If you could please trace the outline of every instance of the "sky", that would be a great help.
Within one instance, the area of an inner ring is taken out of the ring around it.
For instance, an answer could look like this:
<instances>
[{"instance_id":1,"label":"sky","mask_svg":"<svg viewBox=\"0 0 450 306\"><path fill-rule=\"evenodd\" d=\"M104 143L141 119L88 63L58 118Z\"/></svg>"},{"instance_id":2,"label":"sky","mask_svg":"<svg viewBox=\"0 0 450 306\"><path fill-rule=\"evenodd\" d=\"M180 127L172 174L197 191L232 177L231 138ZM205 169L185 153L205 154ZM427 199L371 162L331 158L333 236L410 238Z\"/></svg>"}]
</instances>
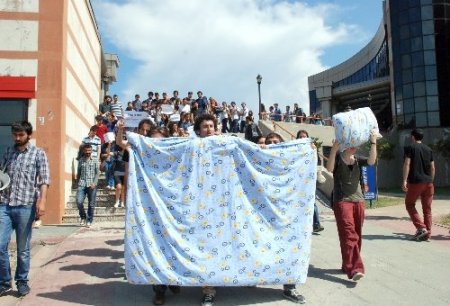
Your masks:
<instances>
[{"instance_id":1,"label":"sky","mask_svg":"<svg viewBox=\"0 0 450 306\"><path fill-rule=\"evenodd\" d=\"M382 16L382 0L376 0L164 0L91 0L99 28L104 52L118 54L120 62L117 82L110 86L110 94L118 94L123 104L134 99L134 94L140 94L142 100L146 98L149 91L172 94L173 90L178 90L181 97L185 97L188 91L196 92L200 90L208 97L213 96L219 103L223 101L240 103L245 102L256 114L258 110L258 88L255 76L262 75L261 91L262 102L267 108L277 102L282 108L297 103L309 114L308 77L340 63L351 57L370 41L379 27Z\"/></svg>"}]
</instances>

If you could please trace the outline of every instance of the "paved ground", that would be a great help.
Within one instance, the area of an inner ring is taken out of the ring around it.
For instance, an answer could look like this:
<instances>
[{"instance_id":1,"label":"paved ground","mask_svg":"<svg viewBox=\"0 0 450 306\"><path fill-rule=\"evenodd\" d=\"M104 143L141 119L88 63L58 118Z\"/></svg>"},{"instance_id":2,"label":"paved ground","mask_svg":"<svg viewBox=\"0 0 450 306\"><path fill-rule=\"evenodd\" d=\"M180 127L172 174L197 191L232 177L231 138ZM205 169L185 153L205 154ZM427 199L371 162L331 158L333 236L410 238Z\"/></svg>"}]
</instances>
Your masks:
<instances>
[{"instance_id":1,"label":"paved ground","mask_svg":"<svg viewBox=\"0 0 450 306\"><path fill-rule=\"evenodd\" d=\"M300 289L310 305L450 305L450 238L449 229L435 225L431 242L414 242L408 240L414 231L403 206L398 206L367 210L364 229L363 255L366 268L366 277L357 284L348 280L340 271L340 254L336 228L331 210L322 206L322 217L325 231L313 237L313 248L308 280ZM32 292L22 300L13 295L0 297L0 305L150 305L153 294L150 286L136 286L128 284L124 279L123 260L123 223L100 223L90 229L67 226L46 226L34 232L31 277ZM280 287L238 288L218 288L216 306L245 305L294 305L290 302L282 299ZM167 294L166 305L199 305L202 291L198 288L183 288L180 295ZM434 215L450 213L450 200L436 200L433 204Z\"/></svg>"}]
</instances>

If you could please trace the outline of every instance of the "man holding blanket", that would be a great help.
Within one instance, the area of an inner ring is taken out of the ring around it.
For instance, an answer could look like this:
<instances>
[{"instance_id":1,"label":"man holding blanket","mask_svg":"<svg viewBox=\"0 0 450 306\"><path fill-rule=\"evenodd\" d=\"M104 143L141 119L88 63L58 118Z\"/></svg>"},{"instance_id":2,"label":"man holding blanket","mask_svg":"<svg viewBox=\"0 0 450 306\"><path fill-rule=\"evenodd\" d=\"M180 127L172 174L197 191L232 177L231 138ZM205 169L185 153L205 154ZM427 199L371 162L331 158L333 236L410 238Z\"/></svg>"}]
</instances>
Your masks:
<instances>
[{"instance_id":1,"label":"man holding blanket","mask_svg":"<svg viewBox=\"0 0 450 306\"><path fill-rule=\"evenodd\" d=\"M131 145L127 205L125 248L125 259L127 279L133 284L159 284L189 286L203 286L204 292L203 305L212 305L214 301L214 286L233 286L299 284L306 281L310 253L313 206L315 200L316 154L307 140L297 140L287 143L270 146L263 150L257 145L236 137L216 136L216 124L214 116L202 115L196 122L194 129L199 138L172 138L155 140L128 133L128 141Z\"/></svg>"}]
</instances>

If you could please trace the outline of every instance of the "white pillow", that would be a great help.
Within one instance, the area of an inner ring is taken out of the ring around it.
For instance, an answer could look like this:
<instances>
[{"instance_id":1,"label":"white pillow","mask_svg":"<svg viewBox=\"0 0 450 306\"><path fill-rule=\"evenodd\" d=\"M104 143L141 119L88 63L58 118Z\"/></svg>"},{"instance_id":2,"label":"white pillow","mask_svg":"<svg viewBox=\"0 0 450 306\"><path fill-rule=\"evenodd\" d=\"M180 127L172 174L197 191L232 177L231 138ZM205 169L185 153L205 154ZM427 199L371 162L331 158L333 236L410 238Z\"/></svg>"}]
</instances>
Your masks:
<instances>
[{"instance_id":1,"label":"white pillow","mask_svg":"<svg viewBox=\"0 0 450 306\"><path fill-rule=\"evenodd\" d=\"M341 152L348 148L361 146L368 141L372 130L379 134L379 130L377 121L375 115L369 107L366 107L346 112L343 112L336 114L332 117L333 125L335 128L335 135L336 139L340 144L340 148Z\"/></svg>"}]
</instances>

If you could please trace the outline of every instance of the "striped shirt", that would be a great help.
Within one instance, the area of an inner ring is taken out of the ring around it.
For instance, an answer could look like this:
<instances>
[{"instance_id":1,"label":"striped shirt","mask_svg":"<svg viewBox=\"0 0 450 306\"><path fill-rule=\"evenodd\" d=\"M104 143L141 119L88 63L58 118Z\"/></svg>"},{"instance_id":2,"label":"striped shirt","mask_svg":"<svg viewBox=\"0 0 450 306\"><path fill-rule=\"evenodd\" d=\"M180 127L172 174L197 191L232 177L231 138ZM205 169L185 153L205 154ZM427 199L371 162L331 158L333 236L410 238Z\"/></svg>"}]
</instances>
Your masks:
<instances>
[{"instance_id":1,"label":"striped shirt","mask_svg":"<svg viewBox=\"0 0 450 306\"><path fill-rule=\"evenodd\" d=\"M123 112L122 105L118 102L116 103L112 103L111 106L111 112L117 117L123 117Z\"/></svg>"},{"instance_id":2,"label":"striped shirt","mask_svg":"<svg viewBox=\"0 0 450 306\"><path fill-rule=\"evenodd\" d=\"M98 181L99 173L99 167L100 165L98 160L96 159L91 158L87 159L84 157L82 158L81 158L78 164L77 176L78 180L78 187L87 187L93 184L97 185Z\"/></svg>"},{"instance_id":3,"label":"striped shirt","mask_svg":"<svg viewBox=\"0 0 450 306\"><path fill-rule=\"evenodd\" d=\"M33 205L36 201L38 197L38 192L41 185L50 185L50 177L48 160L45 151L29 143L24 151L17 150L16 147L8 147L2 159L2 166L6 168L5 172L10 176L11 181L9 187L4 190L0 193L0 202L11 206L28 205Z\"/></svg>"}]
</instances>

